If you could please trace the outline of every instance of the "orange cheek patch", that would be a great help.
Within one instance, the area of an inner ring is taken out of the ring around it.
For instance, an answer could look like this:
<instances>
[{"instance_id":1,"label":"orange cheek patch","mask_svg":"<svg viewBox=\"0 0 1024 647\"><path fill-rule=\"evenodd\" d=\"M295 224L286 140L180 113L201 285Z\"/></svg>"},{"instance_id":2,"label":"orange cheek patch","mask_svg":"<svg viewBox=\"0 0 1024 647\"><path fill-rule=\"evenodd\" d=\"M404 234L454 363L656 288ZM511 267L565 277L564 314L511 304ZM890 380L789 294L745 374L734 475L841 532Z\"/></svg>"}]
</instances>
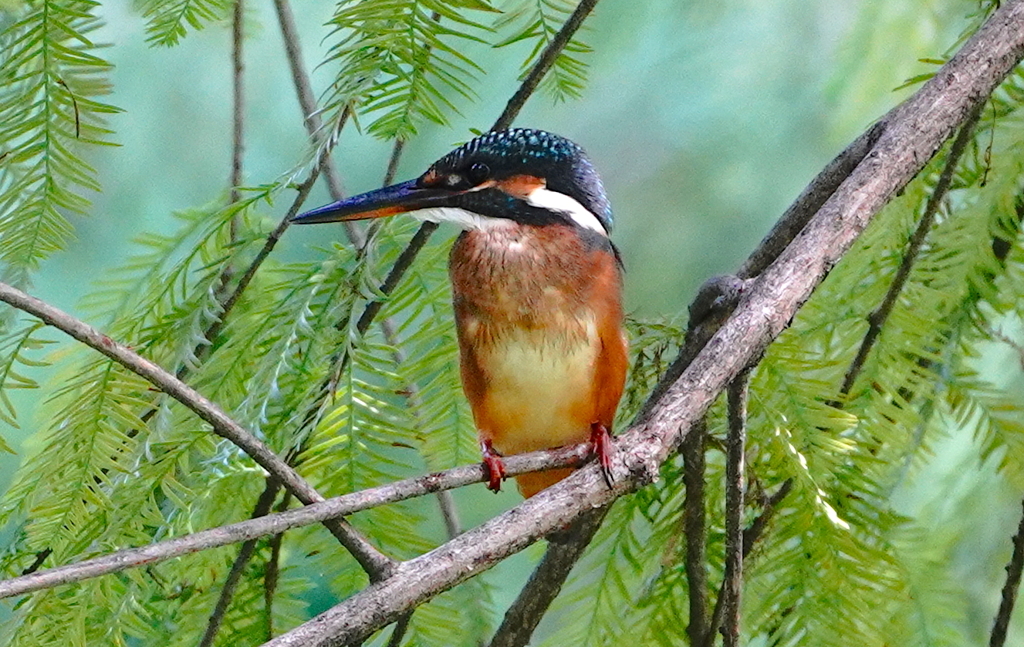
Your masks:
<instances>
[{"instance_id":1,"label":"orange cheek patch","mask_svg":"<svg viewBox=\"0 0 1024 647\"><path fill-rule=\"evenodd\" d=\"M510 195L520 198L525 199L535 190L546 186L546 182L541 178L525 174L512 176L496 183L497 188Z\"/></svg>"},{"instance_id":2,"label":"orange cheek patch","mask_svg":"<svg viewBox=\"0 0 1024 647\"><path fill-rule=\"evenodd\" d=\"M441 183L441 179L437 173L432 170L430 170L424 174L421 179L422 184L426 186L435 186Z\"/></svg>"}]
</instances>

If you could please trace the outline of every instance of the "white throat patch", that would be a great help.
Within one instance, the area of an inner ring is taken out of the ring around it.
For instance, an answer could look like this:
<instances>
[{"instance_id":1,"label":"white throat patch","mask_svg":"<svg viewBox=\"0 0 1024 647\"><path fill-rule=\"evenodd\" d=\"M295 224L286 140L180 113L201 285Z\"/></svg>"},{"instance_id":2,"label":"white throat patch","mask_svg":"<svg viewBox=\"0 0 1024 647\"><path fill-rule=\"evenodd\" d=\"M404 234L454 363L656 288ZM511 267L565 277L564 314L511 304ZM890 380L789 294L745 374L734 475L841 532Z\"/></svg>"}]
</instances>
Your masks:
<instances>
[{"instance_id":1,"label":"white throat patch","mask_svg":"<svg viewBox=\"0 0 1024 647\"><path fill-rule=\"evenodd\" d=\"M464 209L453 207L439 207L419 210L409 213L414 217L420 220L438 223L443 222L451 222L466 230L486 230L510 226L515 223L507 219L484 216Z\"/></svg>"}]
</instances>

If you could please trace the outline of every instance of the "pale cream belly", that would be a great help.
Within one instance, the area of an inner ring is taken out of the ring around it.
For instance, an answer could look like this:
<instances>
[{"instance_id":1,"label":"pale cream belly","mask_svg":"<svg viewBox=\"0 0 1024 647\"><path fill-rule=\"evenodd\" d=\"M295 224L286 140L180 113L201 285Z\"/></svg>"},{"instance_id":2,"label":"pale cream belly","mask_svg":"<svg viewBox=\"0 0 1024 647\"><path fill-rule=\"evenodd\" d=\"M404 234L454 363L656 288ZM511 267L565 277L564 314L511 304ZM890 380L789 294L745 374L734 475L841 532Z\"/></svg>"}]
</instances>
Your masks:
<instances>
[{"instance_id":1,"label":"pale cream belly","mask_svg":"<svg viewBox=\"0 0 1024 647\"><path fill-rule=\"evenodd\" d=\"M589 438L590 426L593 421L593 380L599 344L593 325L586 325L584 334L572 335L550 329L519 330L507 333L478 351L480 364L485 376L485 390L482 404L492 428L480 430L483 436L492 440L494 448L502 454L514 454L584 441Z\"/></svg>"}]
</instances>

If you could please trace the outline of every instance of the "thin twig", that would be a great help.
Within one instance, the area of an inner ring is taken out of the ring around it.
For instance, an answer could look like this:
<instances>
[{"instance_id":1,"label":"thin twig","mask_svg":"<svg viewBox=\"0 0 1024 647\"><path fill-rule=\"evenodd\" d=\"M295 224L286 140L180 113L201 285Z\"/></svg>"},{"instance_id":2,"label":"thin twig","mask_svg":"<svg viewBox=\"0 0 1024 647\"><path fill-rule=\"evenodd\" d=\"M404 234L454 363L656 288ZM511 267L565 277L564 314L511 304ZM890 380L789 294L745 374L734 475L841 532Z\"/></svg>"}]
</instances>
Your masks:
<instances>
[{"instance_id":1,"label":"thin twig","mask_svg":"<svg viewBox=\"0 0 1024 647\"><path fill-rule=\"evenodd\" d=\"M547 551L515 601L506 613L502 623L487 647L523 647L528 644L533 632L553 601L557 596L570 572L600 527L609 508L600 508L578 519L569 530L558 534L565 536L565 540L551 540Z\"/></svg>"},{"instance_id":2,"label":"thin twig","mask_svg":"<svg viewBox=\"0 0 1024 647\"><path fill-rule=\"evenodd\" d=\"M885 324L892 312L907 281L926 238L933 224L939 208L949 189L959 160L971 141L974 129L981 116L985 102L981 102L975 107L961 126L959 132L950 149L943 169L916 228L908 243L907 250L888 290L881 303L868 317L869 326L856 355L845 375L840 391L840 398L845 399L849 394Z\"/></svg>"},{"instance_id":3,"label":"thin twig","mask_svg":"<svg viewBox=\"0 0 1024 647\"><path fill-rule=\"evenodd\" d=\"M257 539L248 539L243 543L222 586L215 608L207 622L207 626L198 647L209 647L213 644L220 627L229 607L235 591L247 564L256 549ZM276 479L270 478L258 499L250 518L257 518L265 516L269 513L280 489L280 485Z\"/></svg>"},{"instance_id":4,"label":"thin twig","mask_svg":"<svg viewBox=\"0 0 1024 647\"><path fill-rule=\"evenodd\" d=\"M707 540L705 491L704 484L706 469L705 450L706 418L702 418L693 428L681 444L681 452L683 459L683 476L685 491L683 518L683 530L686 546L686 558L685 565L688 587L689 622L686 628L692 646L699 647L708 630L708 617L706 544Z\"/></svg>"},{"instance_id":5,"label":"thin twig","mask_svg":"<svg viewBox=\"0 0 1024 647\"><path fill-rule=\"evenodd\" d=\"M279 579L281 552L284 534L279 532L270 538L270 555L267 562L264 574L264 592L265 635L267 640L271 639L274 635L273 612L273 603ZM286 511L290 505L291 496L286 492L276 509L278 513Z\"/></svg>"},{"instance_id":6,"label":"thin twig","mask_svg":"<svg viewBox=\"0 0 1024 647\"><path fill-rule=\"evenodd\" d=\"M725 569L724 587L721 594L724 599L724 615L721 629L724 647L738 647L739 641L743 569L743 512L746 489L744 459L746 435L749 371L742 371L730 384L728 390L728 413L729 427L726 458ZM715 624L711 629L718 629Z\"/></svg>"},{"instance_id":7,"label":"thin twig","mask_svg":"<svg viewBox=\"0 0 1024 647\"><path fill-rule=\"evenodd\" d=\"M287 464L259 440L230 417L219 407L158 365L141 356L128 347L111 339L94 328L58 309L4 283L0 283L0 300L28 313L59 329L147 380L160 390L173 398L211 425L212 431L236 445L262 467L281 481L282 485L304 504L323 501L323 497ZM392 560L374 548L343 520L332 520L325 524L369 573L383 574L389 572L393 566Z\"/></svg>"},{"instance_id":8,"label":"thin twig","mask_svg":"<svg viewBox=\"0 0 1024 647\"><path fill-rule=\"evenodd\" d=\"M312 167L307 177L295 187L296 195L284 216L268 236L263 246L243 272L231 293L221 304L220 316L204 331L204 338L210 342L200 347L200 352L209 352L202 350L210 347L214 343L226 324L228 317L263 263L269 256L291 223L292 218L297 215L317 180L323 167L327 164L330 157L330 146L321 151L321 156ZM340 115L335 129L338 133L343 129L351 114L350 110L347 106Z\"/></svg>"},{"instance_id":9,"label":"thin twig","mask_svg":"<svg viewBox=\"0 0 1024 647\"><path fill-rule=\"evenodd\" d=\"M404 614L396 623L388 642L387 647L400 647L401 641L408 629L412 616L412 611L411 611Z\"/></svg>"},{"instance_id":10,"label":"thin twig","mask_svg":"<svg viewBox=\"0 0 1024 647\"><path fill-rule=\"evenodd\" d=\"M599 0L581 0L573 12L547 46L523 81L516 93L511 97L502 113L496 121L491 130L502 130L510 127L529 98L535 91L544 77L556 61L558 57L569 43L584 21L596 5Z\"/></svg>"},{"instance_id":11,"label":"thin twig","mask_svg":"<svg viewBox=\"0 0 1024 647\"><path fill-rule=\"evenodd\" d=\"M995 618L989 643L990 647L1000 647L1004 645L1011 616L1017 598L1022 572L1024 568L1024 516L1023 514L1016 534L1013 538L1013 552L1010 560L1006 567L1007 576L1002 591L1000 607Z\"/></svg>"},{"instance_id":12,"label":"thin twig","mask_svg":"<svg viewBox=\"0 0 1024 647\"><path fill-rule=\"evenodd\" d=\"M742 556L745 561L750 555L754 546L777 512L778 507L791 491L793 484L792 479L788 479L765 501L761 512L743 532ZM725 587L729 584L728 579L723 579L718 591L710 622L709 627L720 627L725 610ZM714 630L709 630L701 641L692 643L695 647L713 647L718 633Z\"/></svg>"},{"instance_id":13,"label":"thin twig","mask_svg":"<svg viewBox=\"0 0 1024 647\"><path fill-rule=\"evenodd\" d=\"M276 246L283 234L290 224L291 218L297 215L302 205L315 184L320 172L320 165L315 165L305 179L295 187L297 193L286 215L268 236L263 246L243 273L229 296L223 301L219 317L204 332L204 338L213 344L226 324L228 317L246 289L259 268Z\"/></svg>"},{"instance_id":14,"label":"thin twig","mask_svg":"<svg viewBox=\"0 0 1024 647\"><path fill-rule=\"evenodd\" d=\"M743 555L744 559L748 558L755 544L761 537L764 531L771 522L778 510L779 506L792 490L793 481L790 477L763 503L761 512L743 532Z\"/></svg>"},{"instance_id":15,"label":"thin twig","mask_svg":"<svg viewBox=\"0 0 1024 647\"><path fill-rule=\"evenodd\" d=\"M273 0L285 47L285 51L297 97L303 116L304 124L311 141L315 140L316 134L322 129L322 121L308 74L304 67L299 34L289 0ZM322 168L331 198L336 201L344 197L344 189L338 170L331 156L326 154ZM357 249L362 249L366 243L366 237L361 228L355 223L343 222L347 236Z\"/></svg>"},{"instance_id":16,"label":"thin twig","mask_svg":"<svg viewBox=\"0 0 1024 647\"><path fill-rule=\"evenodd\" d=\"M276 534L388 504L486 481L488 477L481 464L476 463L339 496L322 502L206 530L142 547L123 550L73 564L40 571L0 582L0 599L84 580L140 566L146 566L200 551ZM574 446L508 456L503 460L509 476L564 467L580 467L592 458L589 443Z\"/></svg>"},{"instance_id":17,"label":"thin twig","mask_svg":"<svg viewBox=\"0 0 1024 647\"><path fill-rule=\"evenodd\" d=\"M382 183L385 186L393 184L405 146L405 139L397 138L394 142L392 150Z\"/></svg>"},{"instance_id":18,"label":"thin twig","mask_svg":"<svg viewBox=\"0 0 1024 647\"><path fill-rule=\"evenodd\" d=\"M244 92L244 66L243 53L244 31L244 0L235 0L233 7L232 24L232 94L233 98L231 170L229 180L231 204L240 201L240 187L242 183L244 147L244 117L245 113ZM232 221L231 241L237 240L237 215Z\"/></svg>"}]
</instances>

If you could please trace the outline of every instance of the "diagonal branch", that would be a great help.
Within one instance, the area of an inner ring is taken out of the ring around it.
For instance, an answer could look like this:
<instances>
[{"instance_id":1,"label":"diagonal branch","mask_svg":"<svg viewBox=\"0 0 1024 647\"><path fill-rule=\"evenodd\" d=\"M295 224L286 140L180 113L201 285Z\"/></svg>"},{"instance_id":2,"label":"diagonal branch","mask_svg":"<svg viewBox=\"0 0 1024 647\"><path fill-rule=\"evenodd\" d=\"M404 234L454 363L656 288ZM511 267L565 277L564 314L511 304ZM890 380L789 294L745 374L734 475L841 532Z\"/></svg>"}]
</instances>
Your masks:
<instances>
[{"instance_id":1,"label":"diagonal branch","mask_svg":"<svg viewBox=\"0 0 1024 647\"><path fill-rule=\"evenodd\" d=\"M870 152L885 129L886 121L883 117L850 144L820 172L784 213L754 251L743 264L736 275L742 279L748 279L758 275L772 263Z\"/></svg>"},{"instance_id":2,"label":"diagonal branch","mask_svg":"<svg viewBox=\"0 0 1024 647\"><path fill-rule=\"evenodd\" d=\"M564 537L557 539L552 537L547 551L512 606L507 611L501 625L487 647L523 647L528 644L533 632L548 609L561 590L568 575L598 531L609 508L601 508L579 518L569 530L560 532Z\"/></svg>"},{"instance_id":3,"label":"diagonal branch","mask_svg":"<svg viewBox=\"0 0 1024 647\"><path fill-rule=\"evenodd\" d=\"M613 488L607 488L596 466L588 466L504 514L426 554L399 565L393 577L374 584L311 621L267 643L275 647L301 645L314 647L358 642L384 624L436 594L476 574L585 513L652 481L660 465L722 390L738 373L756 361L864 228L893 195L910 181L958 126L1024 56L1024 1L1006 2L940 71L906 102L892 111L886 120L886 128L872 150L777 259L745 291L734 312L682 374L649 409L648 415L616 441L616 471L622 474Z\"/></svg>"},{"instance_id":4,"label":"diagonal branch","mask_svg":"<svg viewBox=\"0 0 1024 647\"><path fill-rule=\"evenodd\" d=\"M216 405L160 366L141 356L126 346L113 340L87 324L48 304L4 283L0 283L0 301L26 312L59 329L147 380L160 390L173 398L211 425L213 432L234 444L280 481L285 488L305 504L323 501L323 497L292 468L259 440L230 417ZM394 562L368 543L343 520L334 520L325 524L369 573L388 573Z\"/></svg>"}]
</instances>

